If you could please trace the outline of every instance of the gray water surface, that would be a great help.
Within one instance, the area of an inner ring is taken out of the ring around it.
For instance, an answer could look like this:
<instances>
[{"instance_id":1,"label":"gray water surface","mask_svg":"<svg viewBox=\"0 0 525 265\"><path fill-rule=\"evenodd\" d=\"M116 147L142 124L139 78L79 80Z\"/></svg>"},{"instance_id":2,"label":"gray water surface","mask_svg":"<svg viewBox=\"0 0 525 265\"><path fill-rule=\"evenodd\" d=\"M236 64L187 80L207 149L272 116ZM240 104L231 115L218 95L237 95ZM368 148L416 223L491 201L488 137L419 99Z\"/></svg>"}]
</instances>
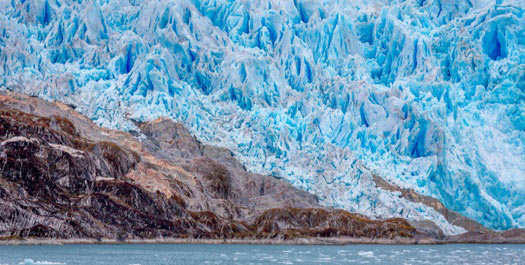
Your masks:
<instances>
[{"instance_id":1,"label":"gray water surface","mask_svg":"<svg viewBox=\"0 0 525 265\"><path fill-rule=\"evenodd\" d=\"M125 265L136 264L146 265L199 264L355 264L507 264L525 264L525 245L433 245L429 246L417 245L358 245L336 246L286 246L264 245L199 245L137 244L135 245L76 245L54 246L0 246L0 265L29 264L40 264L44 265L61 264L76 265L121 264Z\"/></svg>"}]
</instances>

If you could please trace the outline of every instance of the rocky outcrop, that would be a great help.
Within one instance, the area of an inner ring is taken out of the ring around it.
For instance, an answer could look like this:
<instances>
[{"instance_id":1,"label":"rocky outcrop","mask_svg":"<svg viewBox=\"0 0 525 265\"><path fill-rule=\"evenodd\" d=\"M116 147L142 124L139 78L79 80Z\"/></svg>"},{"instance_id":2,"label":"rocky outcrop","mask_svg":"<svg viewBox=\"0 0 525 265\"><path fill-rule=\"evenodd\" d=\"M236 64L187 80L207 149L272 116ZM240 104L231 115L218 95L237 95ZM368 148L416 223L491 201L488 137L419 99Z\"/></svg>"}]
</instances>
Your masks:
<instances>
[{"instance_id":1,"label":"rocky outcrop","mask_svg":"<svg viewBox=\"0 0 525 265\"><path fill-rule=\"evenodd\" d=\"M347 212L343 210L323 209L311 209L286 208L284 209L271 209L265 212L257 218L256 223L259 234L277 236L283 236L285 239L299 237L305 235L315 237L352 237L375 238L387 238L392 239L398 237L413 238L416 234L416 229L409 224L406 220L398 218L379 221L377 220L371 220L363 216Z\"/></svg>"},{"instance_id":2,"label":"rocky outcrop","mask_svg":"<svg viewBox=\"0 0 525 265\"><path fill-rule=\"evenodd\" d=\"M423 242L428 243L458 242L473 243L525 243L525 231L518 229L500 232L491 231L472 221L445 208L438 200L392 185L375 175L376 185L391 192L399 192L401 197L433 207L451 222L467 229L468 233L452 237L445 237L440 229L431 221L415 222L399 219L373 220L361 215L339 210L322 208L314 196L276 178L249 173L233 156L229 150L202 144L181 125L168 119L160 119L145 123L137 123L138 131L127 133L101 128L60 102L51 103L13 92L0 92L0 239L6 240L36 238L44 239L137 241L164 238L178 239L263 240L331 239L330 243L359 242L390 242L381 240L403 239L409 243ZM348 241L332 241L341 237Z\"/></svg>"},{"instance_id":3,"label":"rocky outcrop","mask_svg":"<svg viewBox=\"0 0 525 265\"><path fill-rule=\"evenodd\" d=\"M411 189L405 189L398 186L392 184L386 181L378 175L373 175L373 179L377 186L388 191L395 192L399 192L401 197L410 201L423 204L430 207L434 208L438 212L444 216L447 221L451 224L464 228L466 231L478 233L487 233L491 231L482 225L473 220L468 218L448 209L438 200L429 196L422 195ZM431 227L423 222L418 223L414 222L412 223L416 225L421 225L422 229L425 226L427 230ZM436 229L440 229L437 226Z\"/></svg>"},{"instance_id":4,"label":"rocky outcrop","mask_svg":"<svg viewBox=\"0 0 525 265\"><path fill-rule=\"evenodd\" d=\"M410 221L411 226L415 228L420 236L436 239L441 242L460 243L525 243L525 229L512 229L505 231L494 231L485 227L473 220L461 215L458 213L446 208L439 200L428 196L422 195L411 189L405 189L387 182L378 175L373 175L373 179L378 187L393 192L398 192L402 198L431 207L444 216L447 221L454 225L462 227L468 232L459 235L451 236L445 236L439 227L430 221Z\"/></svg>"},{"instance_id":5,"label":"rocky outcrop","mask_svg":"<svg viewBox=\"0 0 525 265\"><path fill-rule=\"evenodd\" d=\"M482 232L469 232L454 236L446 238L446 241L450 242L461 243L490 243L495 244L500 243L523 244L525 243L525 229L511 229L504 231L489 231L484 233Z\"/></svg>"},{"instance_id":6,"label":"rocky outcrop","mask_svg":"<svg viewBox=\"0 0 525 265\"><path fill-rule=\"evenodd\" d=\"M296 189L287 183L272 177L248 173L228 150L202 144L193 137L182 125L163 119L137 125L140 131L128 133L102 129L63 104L46 102L23 95L7 92L0 95L0 239L30 238L124 240L166 238L243 239L287 239L315 237L417 238L418 232L406 221L401 219L375 220L340 210L322 209L313 195Z\"/></svg>"}]
</instances>

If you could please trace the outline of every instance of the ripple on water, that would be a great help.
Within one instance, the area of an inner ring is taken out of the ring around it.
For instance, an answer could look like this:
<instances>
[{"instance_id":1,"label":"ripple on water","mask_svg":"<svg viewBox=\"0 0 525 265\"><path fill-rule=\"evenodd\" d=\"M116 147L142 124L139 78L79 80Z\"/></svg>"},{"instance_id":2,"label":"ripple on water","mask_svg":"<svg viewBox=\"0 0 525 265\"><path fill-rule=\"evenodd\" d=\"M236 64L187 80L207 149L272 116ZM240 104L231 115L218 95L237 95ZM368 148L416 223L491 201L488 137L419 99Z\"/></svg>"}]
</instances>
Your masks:
<instances>
[{"instance_id":1,"label":"ripple on water","mask_svg":"<svg viewBox=\"0 0 525 265\"><path fill-rule=\"evenodd\" d=\"M36 264L39 265L66 265L66 263L57 262L47 261L35 261L31 259L24 259L24 261L17 264L24 265L32 265Z\"/></svg>"},{"instance_id":2,"label":"ripple on water","mask_svg":"<svg viewBox=\"0 0 525 265\"><path fill-rule=\"evenodd\" d=\"M362 257L366 257L370 258L374 257L374 252L372 251L360 251L359 250L358 255Z\"/></svg>"}]
</instances>

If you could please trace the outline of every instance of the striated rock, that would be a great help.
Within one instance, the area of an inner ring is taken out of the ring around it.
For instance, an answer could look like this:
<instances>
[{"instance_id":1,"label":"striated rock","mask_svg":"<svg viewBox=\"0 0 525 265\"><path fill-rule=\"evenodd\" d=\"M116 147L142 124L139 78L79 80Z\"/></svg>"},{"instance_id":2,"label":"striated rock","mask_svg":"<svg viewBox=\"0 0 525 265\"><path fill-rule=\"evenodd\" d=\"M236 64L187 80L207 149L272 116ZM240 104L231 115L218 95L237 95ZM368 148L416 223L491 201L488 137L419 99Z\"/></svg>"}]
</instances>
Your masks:
<instances>
[{"instance_id":1,"label":"striated rock","mask_svg":"<svg viewBox=\"0 0 525 265\"><path fill-rule=\"evenodd\" d=\"M228 150L201 144L182 125L163 119L137 125L141 131L132 134L102 129L60 103L50 103L15 93L1 95L0 108L0 238L108 239L121 240L167 238L229 239L233 238L264 239L275 238L286 239L312 237L359 237L392 239L400 237L413 238L417 232L406 220L396 219L377 221L341 210L321 209L314 196L272 177L248 173Z\"/></svg>"},{"instance_id":2,"label":"striated rock","mask_svg":"<svg viewBox=\"0 0 525 265\"><path fill-rule=\"evenodd\" d=\"M281 236L287 239L304 236L304 235L318 237L339 237L343 236L348 237L385 238L406 237L411 238L416 236L416 229L411 226L406 220L398 218L380 221L372 220L357 214L352 214L343 210L314 209L310 208L303 209L293 208L286 208L282 209L270 209L257 218L256 223L259 234L267 234L271 236Z\"/></svg>"},{"instance_id":3,"label":"striated rock","mask_svg":"<svg viewBox=\"0 0 525 265\"><path fill-rule=\"evenodd\" d=\"M450 242L465 243L502 243L521 244L525 243L525 229L509 229L511 230L496 232L497 231L481 232L469 232L454 236L447 237L446 241Z\"/></svg>"},{"instance_id":4,"label":"striated rock","mask_svg":"<svg viewBox=\"0 0 525 265\"><path fill-rule=\"evenodd\" d=\"M488 233L490 230L473 220L448 209L438 200L429 196L425 196L418 193L411 189L404 189L389 183L379 176L377 175L373 175L374 182L379 187L385 190L393 192L399 192L401 197L413 202L420 203L433 208L438 212L444 216L449 223L463 228L467 231L472 232ZM433 235L433 237L442 238L444 233L439 228L424 221L420 222L410 222L414 225L421 228L421 230Z\"/></svg>"},{"instance_id":5,"label":"striated rock","mask_svg":"<svg viewBox=\"0 0 525 265\"><path fill-rule=\"evenodd\" d=\"M192 239L294 240L308 238L343 238L352 239L382 240L403 239L407 242L440 243L444 242L489 243L525 243L525 230L516 229L502 232L492 231L445 208L438 200L392 185L375 175L374 179L379 188L399 193L404 198L433 207L454 224L461 226L471 232L447 238L436 225L429 221L416 222L400 219L372 220L364 216L340 210L321 208L316 197L276 178L249 173L233 156L229 150L202 144L181 125L168 119L160 119L146 123L136 123L140 131L127 133L103 129L59 102L51 103L12 92L1 93L0 98L0 239L11 240L35 238L73 240L78 239L130 241L166 238Z\"/></svg>"},{"instance_id":6,"label":"striated rock","mask_svg":"<svg viewBox=\"0 0 525 265\"><path fill-rule=\"evenodd\" d=\"M443 232L436 224L431 221L427 220L423 220L425 221L409 221L410 225L414 227L422 237L426 237L435 239L442 240L446 237L445 236Z\"/></svg>"}]
</instances>

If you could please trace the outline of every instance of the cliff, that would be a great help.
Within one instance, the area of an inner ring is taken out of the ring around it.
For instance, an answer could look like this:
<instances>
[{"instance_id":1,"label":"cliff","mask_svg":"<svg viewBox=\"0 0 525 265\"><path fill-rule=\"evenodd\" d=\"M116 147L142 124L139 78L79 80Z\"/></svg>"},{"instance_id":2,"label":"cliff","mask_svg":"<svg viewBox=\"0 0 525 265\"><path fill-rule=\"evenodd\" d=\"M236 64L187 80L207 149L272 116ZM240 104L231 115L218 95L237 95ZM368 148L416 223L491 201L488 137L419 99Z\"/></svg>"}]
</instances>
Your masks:
<instances>
[{"instance_id":1,"label":"cliff","mask_svg":"<svg viewBox=\"0 0 525 265\"><path fill-rule=\"evenodd\" d=\"M342 210L322 208L314 196L274 177L251 174L225 149L202 144L181 125L168 119L161 119L136 125L141 130L128 133L101 128L95 125L88 119L60 102L51 103L17 93L7 92L0 94L0 238L5 242L16 240L66 240L125 241L173 239L236 240L267 242L279 240L318 239L306 242L315 243L376 242L493 242L524 242L523 231L500 233L479 229L460 236L445 238L438 228L418 223L413 225L402 218L375 220ZM394 189L383 182L379 187ZM333 241L321 241L322 237Z\"/></svg>"},{"instance_id":2,"label":"cliff","mask_svg":"<svg viewBox=\"0 0 525 265\"><path fill-rule=\"evenodd\" d=\"M120 240L174 238L226 239L288 239L312 237L335 237L340 236L393 239L399 237L414 238L417 231L404 219L373 220L341 210L321 209L315 197L273 177L257 175L247 172L228 150L201 144L181 125L164 118L137 125L142 131L131 134L101 128L63 104L47 102L19 94L7 93L0 97L0 237L7 239L45 238L50 239L111 239Z\"/></svg>"}]
</instances>

